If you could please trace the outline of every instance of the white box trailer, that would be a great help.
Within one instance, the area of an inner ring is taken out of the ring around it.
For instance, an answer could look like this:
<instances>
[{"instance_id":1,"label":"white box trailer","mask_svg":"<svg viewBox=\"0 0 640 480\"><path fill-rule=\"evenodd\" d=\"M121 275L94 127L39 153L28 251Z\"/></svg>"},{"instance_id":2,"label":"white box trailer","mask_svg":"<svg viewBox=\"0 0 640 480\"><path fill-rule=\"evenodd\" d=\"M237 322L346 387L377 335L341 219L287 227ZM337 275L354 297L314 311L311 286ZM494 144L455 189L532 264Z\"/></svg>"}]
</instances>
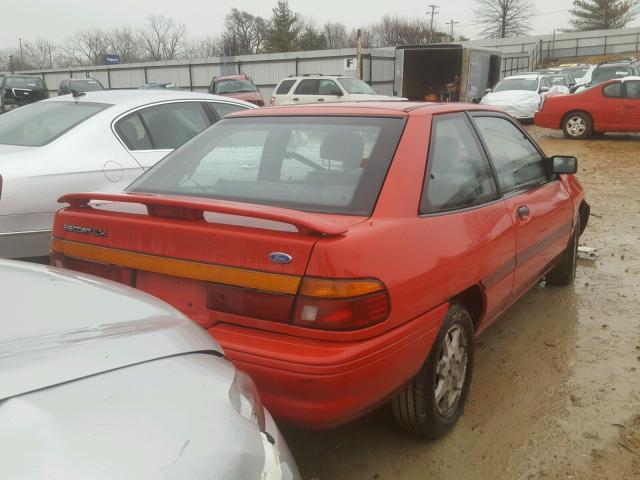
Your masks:
<instances>
[{"instance_id":1,"label":"white box trailer","mask_svg":"<svg viewBox=\"0 0 640 480\"><path fill-rule=\"evenodd\" d=\"M492 87L499 81L502 59L500 51L488 48L466 46L459 44L429 44L425 45L412 45L395 47L394 95L416 100L477 102L484 94L485 90Z\"/></svg>"}]
</instances>

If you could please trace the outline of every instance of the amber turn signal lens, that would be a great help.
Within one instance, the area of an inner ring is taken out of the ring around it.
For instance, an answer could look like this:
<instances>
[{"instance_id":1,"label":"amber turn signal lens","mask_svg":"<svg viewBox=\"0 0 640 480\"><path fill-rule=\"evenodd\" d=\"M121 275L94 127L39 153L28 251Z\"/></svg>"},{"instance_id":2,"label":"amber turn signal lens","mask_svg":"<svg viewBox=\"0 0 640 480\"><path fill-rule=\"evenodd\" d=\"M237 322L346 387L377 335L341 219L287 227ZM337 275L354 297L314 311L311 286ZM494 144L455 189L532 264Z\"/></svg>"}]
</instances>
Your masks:
<instances>
[{"instance_id":1,"label":"amber turn signal lens","mask_svg":"<svg viewBox=\"0 0 640 480\"><path fill-rule=\"evenodd\" d=\"M307 297L340 299L343 298L351 298L366 295L386 290L384 286L381 282L371 279L354 280L350 279L345 280L341 279L322 279L309 277L305 277L300 288L299 295Z\"/></svg>"}]
</instances>

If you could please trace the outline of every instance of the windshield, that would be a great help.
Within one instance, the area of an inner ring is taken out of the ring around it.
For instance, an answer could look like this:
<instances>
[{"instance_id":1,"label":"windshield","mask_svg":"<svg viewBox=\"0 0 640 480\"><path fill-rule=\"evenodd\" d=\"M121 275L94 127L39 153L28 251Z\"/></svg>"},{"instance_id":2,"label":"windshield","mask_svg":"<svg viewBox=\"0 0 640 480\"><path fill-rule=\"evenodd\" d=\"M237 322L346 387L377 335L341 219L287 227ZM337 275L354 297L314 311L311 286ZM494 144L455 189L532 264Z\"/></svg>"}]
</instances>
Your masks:
<instances>
[{"instance_id":1,"label":"windshield","mask_svg":"<svg viewBox=\"0 0 640 480\"><path fill-rule=\"evenodd\" d=\"M371 214L404 126L404 118L327 117L261 117L229 118L221 121L167 157L129 187L128 191L193 196L277 206L326 213Z\"/></svg>"},{"instance_id":2,"label":"windshield","mask_svg":"<svg viewBox=\"0 0 640 480\"><path fill-rule=\"evenodd\" d=\"M574 77L575 78L581 78L585 76L589 70L589 68L564 68L566 69L562 69L561 73L570 75Z\"/></svg>"},{"instance_id":3,"label":"windshield","mask_svg":"<svg viewBox=\"0 0 640 480\"><path fill-rule=\"evenodd\" d=\"M25 106L7 114L0 116L0 144L27 146L35 147L45 145L99 112L109 107L108 104L73 102L51 101L49 102L40 102Z\"/></svg>"},{"instance_id":4,"label":"windshield","mask_svg":"<svg viewBox=\"0 0 640 480\"><path fill-rule=\"evenodd\" d=\"M247 81L243 80L231 79L223 80L216 81L215 86L215 92L213 93L220 94L236 93L245 92L256 92L257 88L251 83Z\"/></svg>"},{"instance_id":5,"label":"windshield","mask_svg":"<svg viewBox=\"0 0 640 480\"><path fill-rule=\"evenodd\" d=\"M537 91L538 87L538 80L535 78L513 78L509 79L506 79L498 83L492 92L498 92L516 90Z\"/></svg>"},{"instance_id":6,"label":"windshield","mask_svg":"<svg viewBox=\"0 0 640 480\"><path fill-rule=\"evenodd\" d=\"M363 81L359 79L353 78L339 78L338 81L346 91L350 94L369 94L376 95L376 92L367 84Z\"/></svg>"},{"instance_id":7,"label":"windshield","mask_svg":"<svg viewBox=\"0 0 640 480\"><path fill-rule=\"evenodd\" d=\"M8 76L5 81L5 87L10 88L41 89L45 89L44 82L39 78L31 76Z\"/></svg>"},{"instance_id":8,"label":"windshield","mask_svg":"<svg viewBox=\"0 0 640 480\"><path fill-rule=\"evenodd\" d=\"M591 84L603 83L602 82L616 78L621 78L634 74L631 68L625 67L599 67L594 70L592 75Z\"/></svg>"},{"instance_id":9,"label":"windshield","mask_svg":"<svg viewBox=\"0 0 640 480\"><path fill-rule=\"evenodd\" d=\"M81 92L98 91L103 89L102 85L96 80L76 81L71 80L69 83L69 88L76 91Z\"/></svg>"}]
</instances>

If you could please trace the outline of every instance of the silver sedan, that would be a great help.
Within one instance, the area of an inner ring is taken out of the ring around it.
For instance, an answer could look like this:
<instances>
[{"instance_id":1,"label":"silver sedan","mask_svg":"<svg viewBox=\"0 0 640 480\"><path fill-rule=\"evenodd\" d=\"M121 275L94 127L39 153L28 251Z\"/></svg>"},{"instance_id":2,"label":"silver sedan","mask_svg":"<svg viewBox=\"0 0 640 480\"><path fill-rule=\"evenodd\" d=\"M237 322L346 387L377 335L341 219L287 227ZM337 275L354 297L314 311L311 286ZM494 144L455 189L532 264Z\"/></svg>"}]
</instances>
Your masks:
<instances>
[{"instance_id":1,"label":"silver sedan","mask_svg":"<svg viewBox=\"0 0 640 480\"><path fill-rule=\"evenodd\" d=\"M173 308L141 292L90 276L20 262L0 260L0 290L2 294L3 320L0 332L0 443L3 449L0 479L97 479L238 479L295 480L301 477L284 441L268 412L263 407L252 380L226 360L219 345L204 331ZM25 300L26 291L35 301Z\"/></svg>"},{"instance_id":2,"label":"silver sedan","mask_svg":"<svg viewBox=\"0 0 640 480\"><path fill-rule=\"evenodd\" d=\"M246 102L214 95L166 90L120 90L88 92L79 96L65 95L22 107L0 117L0 258L22 258L48 255L52 217L58 206L57 199L63 194L75 191L121 191L142 173L176 148L229 113L256 106Z\"/></svg>"}]
</instances>

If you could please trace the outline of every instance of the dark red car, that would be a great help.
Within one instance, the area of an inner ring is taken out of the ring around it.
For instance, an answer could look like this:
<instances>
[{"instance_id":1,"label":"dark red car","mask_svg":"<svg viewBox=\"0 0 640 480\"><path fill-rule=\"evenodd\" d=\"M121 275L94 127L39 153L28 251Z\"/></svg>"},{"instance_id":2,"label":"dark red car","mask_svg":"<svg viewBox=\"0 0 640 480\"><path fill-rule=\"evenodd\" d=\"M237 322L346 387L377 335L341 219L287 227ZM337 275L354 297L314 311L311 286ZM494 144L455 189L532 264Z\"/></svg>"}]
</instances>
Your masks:
<instances>
[{"instance_id":1,"label":"dark red car","mask_svg":"<svg viewBox=\"0 0 640 480\"><path fill-rule=\"evenodd\" d=\"M590 211L575 173L575 157L547 157L514 119L498 111L474 105L383 102L269 108L230 115L164 159L121 194L90 193L66 195L59 201L70 204L55 215L52 263L125 283L172 303L208 331L222 344L227 356L255 379L266 406L283 421L307 428L326 428L345 423L390 400L401 427L434 438L451 429L461 412L471 383L475 338L545 275L548 284L569 284L574 279L578 238L586 226Z\"/></svg>"},{"instance_id":2,"label":"dark red car","mask_svg":"<svg viewBox=\"0 0 640 480\"><path fill-rule=\"evenodd\" d=\"M212 94L227 96L249 102L259 106L265 106L264 98L249 76L244 74L214 77L208 90Z\"/></svg>"},{"instance_id":3,"label":"dark red car","mask_svg":"<svg viewBox=\"0 0 640 480\"><path fill-rule=\"evenodd\" d=\"M593 86L581 92L570 95L561 95L547 96L540 111L535 114L534 121L538 126L554 129L562 129L566 137L572 139L586 139L594 133L617 132L640 132L640 77L628 77L620 79L615 79Z\"/></svg>"}]
</instances>

